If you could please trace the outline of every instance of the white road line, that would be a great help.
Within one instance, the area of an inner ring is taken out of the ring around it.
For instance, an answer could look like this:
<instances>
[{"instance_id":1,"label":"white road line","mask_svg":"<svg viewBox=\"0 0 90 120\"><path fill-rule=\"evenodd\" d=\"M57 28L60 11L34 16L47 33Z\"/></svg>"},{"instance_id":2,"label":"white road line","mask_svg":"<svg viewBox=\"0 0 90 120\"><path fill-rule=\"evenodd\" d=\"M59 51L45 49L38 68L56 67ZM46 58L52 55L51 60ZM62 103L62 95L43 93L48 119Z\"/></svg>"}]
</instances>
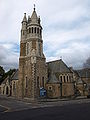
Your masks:
<instances>
[{"instance_id":1,"label":"white road line","mask_svg":"<svg viewBox=\"0 0 90 120\"><path fill-rule=\"evenodd\" d=\"M5 106L0 104L0 106L8 110L3 111L2 113L8 112L10 109L9 107Z\"/></svg>"}]
</instances>

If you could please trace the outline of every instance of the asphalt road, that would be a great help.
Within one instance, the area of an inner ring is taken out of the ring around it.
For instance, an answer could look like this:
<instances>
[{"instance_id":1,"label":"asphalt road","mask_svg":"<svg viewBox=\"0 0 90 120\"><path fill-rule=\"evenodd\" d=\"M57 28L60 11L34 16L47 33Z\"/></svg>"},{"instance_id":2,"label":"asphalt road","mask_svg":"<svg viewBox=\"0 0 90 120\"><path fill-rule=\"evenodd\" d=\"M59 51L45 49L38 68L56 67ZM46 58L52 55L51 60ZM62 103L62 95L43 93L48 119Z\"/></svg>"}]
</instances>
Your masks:
<instances>
[{"instance_id":1,"label":"asphalt road","mask_svg":"<svg viewBox=\"0 0 90 120\"><path fill-rule=\"evenodd\" d=\"M73 104L61 106L53 107L40 108L32 109L23 110L14 112L8 112L0 113L0 120L90 120L90 103L84 103L82 104Z\"/></svg>"}]
</instances>

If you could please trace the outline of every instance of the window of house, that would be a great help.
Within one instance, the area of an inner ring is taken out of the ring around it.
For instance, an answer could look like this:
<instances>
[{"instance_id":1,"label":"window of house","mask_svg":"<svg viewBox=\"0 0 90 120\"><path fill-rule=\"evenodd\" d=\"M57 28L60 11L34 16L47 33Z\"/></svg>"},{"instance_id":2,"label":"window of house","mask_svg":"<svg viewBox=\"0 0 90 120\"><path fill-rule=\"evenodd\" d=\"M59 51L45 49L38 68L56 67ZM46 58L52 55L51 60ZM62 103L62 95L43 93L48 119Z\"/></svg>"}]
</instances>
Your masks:
<instances>
[{"instance_id":1,"label":"window of house","mask_svg":"<svg viewBox=\"0 0 90 120\"><path fill-rule=\"evenodd\" d=\"M35 26L34 31L36 34L36 28Z\"/></svg>"},{"instance_id":2,"label":"window of house","mask_svg":"<svg viewBox=\"0 0 90 120\"><path fill-rule=\"evenodd\" d=\"M64 75L64 82L66 82L65 77Z\"/></svg>"},{"instance_id":3,"label":"window of house","mask_svg":"<svg viewBox=\"0 0 90 120\"><path fill-rule=\"evenodd\" d=\"M42 86L44 89L44 77L42 77Z\"/></svg>"},{"instance_id":4,"label":"window of house","mask_svg":"<svg viewBox=\"0 0 90 120\"><path fill-rule=\"evenodd\" d=\"M60 81L62 84L62 76L60 76Z\"/></svg>"},{"instance_id":5,"label":"window of house","mask_svg":"<svg viewBox=\"0 0 90 120\"><path fill-rule=\"evenodd\" d=\"M37 32L39 35L39 28L37 28Z\"/></svg>"},{"instance_id":6,"label":"window of house","mask_svg":"<svg viewBox=\"0 0 90 120\"><path fill-rule=\"evenodd\" d=\"M67 83L68 81L68 75L67 77Z\"/></svg>"},{"instance_id":7,"label":"window of house","mask_svg":"<svg viewBox=\"0 0 90 120\"><path fill-rule=\"evenodd\" d=\"M26 76L26 89L28 86L28 81Z\"/></svg>"},{"instance_id":8,"label":"window of house","mask_svg":"<svg viewBox=\"0 0 90 120\"><path fill-rule=\"evenodd\" d=\"M39 88L39 75L37 78L37 88Z\"/></svg>"},{"instance_id":9,"label":"window of house","mask_svg":"<svg viewBox=\"0 0 90 120\"><path fill-rule=\"evenodd\" d=\"M33 32L33 26L32 28L32 34Z\"/></svg>"},{"instance_id":10,"label":"window of house","mask_svg":"<svg viewBox=\"0 0 90 120\"><path fill-rule=\"evenodd\" d=\"M29 33L31 33L31 28L29 28Z\"/></svg>"}]
</instances>

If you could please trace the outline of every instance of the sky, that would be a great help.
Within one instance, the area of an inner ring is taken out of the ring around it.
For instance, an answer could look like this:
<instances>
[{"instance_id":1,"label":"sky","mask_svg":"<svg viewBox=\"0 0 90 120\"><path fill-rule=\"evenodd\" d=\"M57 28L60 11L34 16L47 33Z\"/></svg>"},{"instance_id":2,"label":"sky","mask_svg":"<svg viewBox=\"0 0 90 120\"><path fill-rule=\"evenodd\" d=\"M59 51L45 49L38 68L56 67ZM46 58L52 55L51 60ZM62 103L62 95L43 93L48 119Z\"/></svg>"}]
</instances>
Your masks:
<instances>
[{"instance_id":1,"label":"sky","mask_svg":"<svg viewBox=\"0 0 90 120\"><path fill-rule=\"evenodd\" d=\"M75 69L81 69L83 66L83 64L90 55L90 0L26 0L17 0L19 1L13 0L0 0L0 65L4 67L5 70L13 69L14 68L18 68L19 58L19 53L20 47L19 49L20 43L20 37L21 23L25 12L27 16L32 14L33 10L33 6L35 3L36 7L36 11L38 16L40 16L43 29L44 52L44 53L46 57L46 61L50 61L59 59L63 58L62 59L69 67L73 67Z\"/></svg>"}]
</instances>

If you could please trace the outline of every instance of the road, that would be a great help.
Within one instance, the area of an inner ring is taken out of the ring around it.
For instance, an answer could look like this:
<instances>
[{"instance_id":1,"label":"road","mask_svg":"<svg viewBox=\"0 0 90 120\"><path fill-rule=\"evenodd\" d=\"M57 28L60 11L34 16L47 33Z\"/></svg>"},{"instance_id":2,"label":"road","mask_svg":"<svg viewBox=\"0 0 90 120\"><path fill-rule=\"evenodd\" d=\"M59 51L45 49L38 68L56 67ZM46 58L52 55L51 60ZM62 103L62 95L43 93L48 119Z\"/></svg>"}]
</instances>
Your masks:
<instances>
[{"instance_id":1,"label":"road","mask_svg":"<svg viewBox=\"0 0 90 120\"><path fill-rule=\"evenodd\" d=\"M88 99L84 100L80 100L64 101L52 102L51 104L51 102L39 104L38 105L36 104L26 103L24 102L2 97L1 99L0 97L0 120L90 120L90 100Z\"/></svg>"},{"instance_id":2,"label":"road","mask_svg":"<svg viewBox=\"0 0 90 120\"><path fill-rule=\"evenodd\" d=\"M69 105L53 107L40 108L32 109L25 110L14 112L8 112L0 114L0 120L90 120L90 104L88 103L85 104Z\"/></svg>"}]
</instances>

